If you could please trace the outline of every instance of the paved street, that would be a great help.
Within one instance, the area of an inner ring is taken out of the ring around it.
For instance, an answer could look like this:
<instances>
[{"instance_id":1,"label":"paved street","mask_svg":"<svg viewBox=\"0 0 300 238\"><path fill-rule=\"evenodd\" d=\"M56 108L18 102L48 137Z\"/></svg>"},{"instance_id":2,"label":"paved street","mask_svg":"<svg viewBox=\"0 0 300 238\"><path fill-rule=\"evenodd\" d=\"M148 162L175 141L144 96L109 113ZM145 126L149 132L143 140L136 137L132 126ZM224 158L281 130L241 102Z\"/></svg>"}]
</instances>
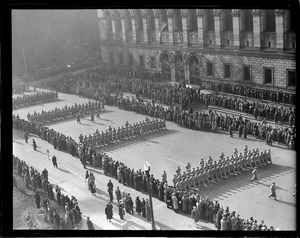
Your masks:
<instances>
[{"instance_id":1,"label":"paved street","mask_svg":"<svg viewBox=\"0 0 300 238\"><path fill-rule=\"evenodd\" d=\"M146 136L146 140L134 139L117 143L102 149L115 159L121 161L130 168L142 169L147 159L151 164L151 173L160 180L163 170L167 171L169 184L178 165L183 169L189 161L193 167L197 167L201 158L205 160L210 156L216 160L223 151L225 156L230 156L235 147L241 152L247 143L249 149L256 148L260 150L271 148L273 164L266 168L258 169L260 184L250 182L251 174L249 172L202 190L199 194L219 201L223 207L229 206L230 212L234 210L243 218L248 219L252 216L260 222L262 218L268 226L272 225L283 230L296 230L296 199L291 195L295 192L296 174L296 152L275 144L270 148L265 143L252 138L240 139L234 133L234 138L230 138L227 132L220 132L216 133L195 131L179 127L173 123L167 122L168 129ZM48 143L34 136L30 136L30 143L34 137L38 146L38 152L33 151L31 144L24 143L22 132L14 131L13 142L13 153L40 171L46 168L49 172L49 179L51 183L57 184L62 188L62 192L74 196L78 199L83 215L91 217L96 229L120 229L122 222L119 218L117 207L114 202L114 219L111 223L105 220L104 209L109 199L106 185L110 177L104 176L101 170L91 169L96 175L97 197L92 196L84 180L85 171L78 159L64 152L57 151ZM96 123L90 123L90 116L82 120L82 124L77 124L76 119L64 121L49 125L49 127L68 135L77 141L80 134L87 135L94 133L97 128L100 132L107 129L109 125L116 128L125 124L124 122L135 123L145 119L145 115L140 115L133 112L121 110L116 107L106 107L106 111L101 114L101 119L94 118ZM166 208L166 204L154 198L154 213L156 224L162 229L196 229L194 222L187 216L175 213L171 210ZM58 93L60 101L35 106L16 110L12 112L27 120L27 113L46 111L71 105L88 102L89 100L77 96ZM151 224L138 215L126 215L128 223L130 229L151 229ZM113 178L114 189L118 186L131 194L134 201L137 195L141 198L148 198L148 194L143 194L120 184ZM277 201L268 198L269 192L269 187L274 180L277 186ZM47 160L46 149L50 149L50 155L56 154L59 169L53 168L51 160ZM215 229L214 224L200 222L202 229Z\"/></svg>"}]
</instances>

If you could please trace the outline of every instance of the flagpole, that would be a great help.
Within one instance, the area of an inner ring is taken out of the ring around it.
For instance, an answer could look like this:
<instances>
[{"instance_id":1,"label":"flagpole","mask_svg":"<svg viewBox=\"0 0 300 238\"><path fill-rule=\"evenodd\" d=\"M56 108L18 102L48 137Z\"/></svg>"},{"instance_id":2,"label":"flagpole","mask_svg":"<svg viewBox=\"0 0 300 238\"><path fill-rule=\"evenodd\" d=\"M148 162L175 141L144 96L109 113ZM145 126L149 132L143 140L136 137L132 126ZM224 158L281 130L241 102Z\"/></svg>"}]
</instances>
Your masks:
<instances>
[{"instance_id":1,"label":"flagpole","mask_svg":"<svg viewBox=\"0 0 300 238\"><path fill-rule=\"evenodd\" d=\"M28 73L27 67L25 55L24 50L23 43L22 45L22 52L24 63L26 73L27 71Z\"/></svg>"}]
</instances>

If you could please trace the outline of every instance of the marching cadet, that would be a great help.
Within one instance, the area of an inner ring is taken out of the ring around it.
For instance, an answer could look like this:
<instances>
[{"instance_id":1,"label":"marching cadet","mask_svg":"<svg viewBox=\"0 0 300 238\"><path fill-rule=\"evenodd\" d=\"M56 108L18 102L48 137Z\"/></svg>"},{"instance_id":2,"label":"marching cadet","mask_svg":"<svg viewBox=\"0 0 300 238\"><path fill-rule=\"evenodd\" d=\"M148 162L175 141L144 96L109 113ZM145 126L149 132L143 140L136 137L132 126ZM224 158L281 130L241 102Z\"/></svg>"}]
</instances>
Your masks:
<instances>
[{"instance_id":1,"label":"marching cadet","mask_svg":"<svg viewBox=\"0 0 300 238\"><path fill-rule=\"evenodd\" d=\"M178 175L181 173L181 169L179 165L178 167L175 172L176 172L177 176Z\"/></svg>"},{"instance_id":2,"label":"marching cadet","mask_svg":"<svg viewBox=\"0 0 300 238\"><path fill-rule=\"evenodd\" d=\"M257 168L256 166L252 172L252 176L253 175L251 179L251 181L252 181L256 180L258 184L257 172Z\"/></svg>"},{"instance_id":3,"label":"marching cadet","mask_svg":"<svg viewBox=\"0 0 300 238\"><path fill-rule=\"evenodd\" d=\"M269 198L272 197L274 197L274 200L276 200L276 188L275 183L274 181L270 187L270 191Z\"/></svg>"},{"instance_id":4,"label":"marching cadet","mask_svg":"<svg viewBox=\"0 0 300 238\"><path fill-rule=\"evenodd\" d=\"M122 140L120 138L121 134L121 130L120 127L118 127L116 136L116 140Z\"/></svg>"},{"instance_id":5,"label":"marching cadet","mask_svg":"<svg viewBox=\"0 0 300 238\"><path fill-rule=\"evenodd\" d=\"M270 161L270 164L272 164L271 153L270 149L269 148L267 153L265 149L266 156L267 154L267 161Z\"/></svg>"},{"instance_id":6,"label":"marching cadet","mask_svg":"<svg viewBox=\"0 0 300 238\"><path fill-rule=\"evenodd\" d=\"M123 140L125 137L125 129L122 125L121 129L120 140Z\"/></svg>"},{"instance_id":7,"label":"marching cadet","mask_svg":"<svg viewBox=\"0 0 300 238\"><path fill-rule=\"evenodd\" d=\"M204 166L204 162L205 163L202 157L200 163L199 161L200 166Z\"/></svg>"},{"instance_id":8,"label":"marching cadet","mask_svg":"<svg viewBox=\"0 0 300 238\"><path fill-rule=\"evenodd\" d=\"M100 119L100 111L102 110L98 109L97 111L96 118L99 119Z\"/></svg>"},{"instance_id":9,"label":"marching cadet","mask_svg":"<svg viewBox=\"0 0 300 238\"><path fill-rule=\"evenodd\" d=\"M91 122L95 123L94 118L94 113L92 111L91 116Z\"/></svg>"},{"instance_id":10,"label":"marching cadet","mask_svg":"<svg viewBox=\"0 0 300 238\"><path fill-rule=\"evenodd\" d=\"M145 140L143 139L145 139L144 136L144 128L142 125L140 128L140 135L141 139Z\"/></svg>"},{"instance_id":11,"label":"marching cadet","mask_svg":"<svg viewBox=\"0 0 300 238\"><path fill-rule=\"evenodd\" d=\"M77 116L77 123L80 123L81 124L80 118L80 114L78 112L76 116Z\"/></svg>"},{"instance_id":12,"label":"marching cadet","mask_svg":"<svg viewBox=\"0 0 300 238\"><path fill-rule=\"evenodd\" d=\"M84 142L83 141L83 136L84 135L80 134L79 139L80 143Z\"/></svg>"},{"instance_id":13,"label":"marching cadet","mask_svg":"<svg viewBox=\"0 0 300 238\"><path fill-rule=\"evenodd\" d=\"M116 130L114 126L113 131L113 140L117 141L115 140L117 140Z\"/></svg>"},{"instance_id":14,"label":"marching cadet","mask_svg":"<svg viewBox=\"0 0 300 238\"><path fill-rule=\"evenodd\" d=\"M162 180L163 182L167 182L167 174L164 170L162 176L161 174Z\"/></svg>"},{"instance_id":15,"label":"marching cadet","mask_svg":"<svg viewBox=\"0 0 300 238\"><path fill-rule=\"evenodd\" d=\"M174 174L172 181L173 183L173 185L175 188L179 180L178 179L176 175Z\"/></svg>"},{"instance_id":16,"label":"marching cadet","mask_svg":"<svg viewBox=\"0 0 300 238\"><path fill-rule=\"evenodd\" d=\"M188 163L186 166L187 173L191 168L191 166L189 162Z\"/></svg>"}]
</instances>

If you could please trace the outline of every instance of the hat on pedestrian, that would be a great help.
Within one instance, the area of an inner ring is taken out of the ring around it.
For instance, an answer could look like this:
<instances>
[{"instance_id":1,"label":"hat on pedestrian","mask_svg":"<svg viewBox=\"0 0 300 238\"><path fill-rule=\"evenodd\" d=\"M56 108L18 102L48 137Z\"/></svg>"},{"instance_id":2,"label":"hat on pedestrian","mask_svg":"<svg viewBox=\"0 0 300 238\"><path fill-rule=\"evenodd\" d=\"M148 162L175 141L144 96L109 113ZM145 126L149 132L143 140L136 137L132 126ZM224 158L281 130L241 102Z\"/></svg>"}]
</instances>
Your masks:
<instances>
[{"instance_id":1,"label":"hat on pedestrian","mask_svg":"<svg viewBox=\"0 0 300 238\"><path fill-rule=\"evenodd\" d=\"M91 218L88 216L87 219L88 220Z\"/></svg>"}]
</instances>

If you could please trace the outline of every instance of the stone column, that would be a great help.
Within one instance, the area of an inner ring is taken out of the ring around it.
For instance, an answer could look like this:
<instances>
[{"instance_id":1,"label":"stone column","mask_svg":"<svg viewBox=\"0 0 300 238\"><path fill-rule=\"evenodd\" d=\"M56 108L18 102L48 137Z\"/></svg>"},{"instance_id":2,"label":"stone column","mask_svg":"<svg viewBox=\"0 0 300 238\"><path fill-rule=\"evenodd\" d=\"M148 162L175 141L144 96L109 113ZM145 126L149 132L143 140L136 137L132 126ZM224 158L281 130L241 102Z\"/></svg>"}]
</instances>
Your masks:
<instances>
[{"instance_id":1,"label":"stone column","mask_svg":"<svg viewBox=\"0 0 300 238\"><path fill-rule=\"evenodd\" d=\"M158 43L159 45L160 41L160 30L159 23L160 13L160 9L154 9L154 13L155 29L155 37L156 43Z\"/></svg>"},{"instance_id":2,"label":"stone column","mask_svg":"<svg viewBox=\"0 0 300 238\"><path fill-rule=\"evenodd\" d=\"M123 17L121 20L122 34L123 43L126 43L126 39L125 24L125 20Z\"/></svg>"},{"instance_id":3,"label":"stone column","mask_svg":"<svg viewBox=\"0 0 300 238\"><path fill-rule=\"evenodd\" d=\"M238 9L232 9L233 25L233 31L234 47L236 48L240 48L240 10Z\"/></svg>"},{"instance_id":4,"label":"stone column","mask_svg":"<svg viewBox=\"0 0 300 238\"><path fill-rule=\"evenodd\" d=\"M253 20L253 29L254 47L257 48L261 49L261 13L259 9L254 9L252 10Z\"/></svg>"},{"instance_id":5,"label":"stone column","mask_svg":"<svg viewBox=\"0 0 300 238\"><path fill-rule=\"evenodd\" d=\"M115 28L116 30L115 26L115 22L112 18L112 30L113 36L113 40L116 40L116 31Z\"/></svg>"},{"instance_id":6,"label":"stone column","mask_svg":"<svg viewBox=\"0 0 300 238\"><path fill-rule=\"evenodd\" d=\"M169 9L167 10L168 16L167 15L168 19L168 27L169 39L169 43L173 45L174 44L173 35L173 10ZM174 75L174 81L175 79L175 73Z\"/></svg>"},{"instance_id":7,"label":"stone column","mask_svg":"<svg viewBox=\"0 0 300 238\"><path fill-rule=\"evenodd\" d=\"M187 13L188 15L187 9L181 9L182 22L183 38L183 46L187 47L188 43L188 37L187 22Z\"/></svg>"},{"instance_id":8,"label":"stone column","mask_svg":"<svg viewBox=\"0 0 300 238\"><path fill-rule=\"evenodd\" d=\"M284 11L282 10L277 9L275 10L276 28L276 48L279 50L283 50L284 48L284 23L283 25L284 17Z\"/></svg>"},{"instance_id":9,"label":"stone column","mask_svg":"<svg viewBox=\"0 0 300 238\"><path fill-rule=\"evenodd\" d=\"M214 15L215 31L215 44L216 42L215 46L216 48L220 48L221 46L221 10L219 9L214 9L213 12L214 10Z\"/></svg>"},{"instance_id":10,"label":"stone column","mask_svg":"<svg viewBox=\"0 0 300 238\"><path fill-rule=\"evenodd\" d=\"M148 33L147 22L146 15L144 15L143 18L143 26L144 40L145 43L148 43Z\"/></svg>"},{"instance_id":11,"label":"stone column","mask_svg":"<svg viewBox=\"0 0 300 238\"><path fill-rule=\"evenodd\" d=\"M198 36L199 46L202 47L203 47L204 44L203 39L203 10L201 9L197 9L197 18L198 32Z\"/></svg>"},{"instance_id":12,"label":"stone column","mask_svg":"<svg viewBox=\"0 0 300 238\"><path fill-rule=\"evenodd\" d=\"M131 20L132 22L132 38L134 43L137 43L136 32L136 31L135 16L133 16Z\"/></svg>"}]
</instances>

